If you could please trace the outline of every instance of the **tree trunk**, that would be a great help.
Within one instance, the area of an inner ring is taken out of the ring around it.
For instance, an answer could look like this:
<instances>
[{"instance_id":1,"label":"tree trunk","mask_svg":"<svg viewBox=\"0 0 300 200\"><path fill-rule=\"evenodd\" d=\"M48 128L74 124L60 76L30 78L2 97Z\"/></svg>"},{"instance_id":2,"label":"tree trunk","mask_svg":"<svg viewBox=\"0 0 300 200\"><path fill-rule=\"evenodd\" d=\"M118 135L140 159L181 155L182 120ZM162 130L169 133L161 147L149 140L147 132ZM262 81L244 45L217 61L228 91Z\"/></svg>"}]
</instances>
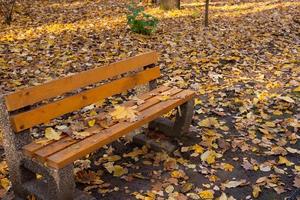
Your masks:
<instances>
[{"instance_id":1,"label":"tree trunk","mask_svg":"<svg viewBox=\"0 0 300 200\"><path fill-rule=\"evenodd\" d=\"M204 23L205 27L208 27L208 22L209 8L209 0L206 0L205 9L205 22Z\"/></svg>"},{"instance_id":2,"label":"tree trunk","mask_svg":"<svg viewBox=\"0 0 300 200\"><path fill-rule=\"evenodd\" d=\"M3 1L5 0L0 0L0 16L2 15L4 18L4 22L9 25L10 25L11 22L13 18L12 18L14 6L15 6L16 0L9 0Z\"/></svg>"},{"instance_id":3,"label":"tree trunk","mask_svg":"<svg viewBox=\"0 0 300 200\"><path fill-rule=\"evenodd\" d=\"M165 10L180 9L180 0L160 0L160 4L161 8Z\"/></svg>"}]
</instances>

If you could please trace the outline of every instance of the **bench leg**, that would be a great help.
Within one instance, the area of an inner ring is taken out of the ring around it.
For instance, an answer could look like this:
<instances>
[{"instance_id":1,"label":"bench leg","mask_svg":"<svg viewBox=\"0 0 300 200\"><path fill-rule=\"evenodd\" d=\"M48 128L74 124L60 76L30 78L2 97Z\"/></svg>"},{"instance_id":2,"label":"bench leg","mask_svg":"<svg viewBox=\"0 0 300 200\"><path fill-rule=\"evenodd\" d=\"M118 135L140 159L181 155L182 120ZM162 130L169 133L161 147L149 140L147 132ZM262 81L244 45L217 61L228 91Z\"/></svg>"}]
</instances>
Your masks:
<instances>
[{"instance_id":1,"label":"bench leg","mask_svg":"<svg viewBox=\"0 0 300 200\"><path fill-rule=\"evenodd\" d=\"M4 102L4 98L0 96L0 129L3 134L3 145L7 162L9 169L9 178L11 182L13 191L16 199L26 199L31 193L38 198L36 199L49 200L67 200L71 199L86 200L95 199L83 193L75 190L75 183L73 173L73 165L71 164L62 169L56 170L48 167L40 163L30 159L23 155L22 150L23 146L30 143L32 140L29 132L24 131L16 134L11 127L8 113ZM36 173L42 175L43 179L37 179Z\"/></svg>"},{"instance_id":2,"label":"bench leg","mask_svg":"<svg viewBox=\"0 0 300 200\"><path fill-rule=\"evenodd\" d=\"M192 122L194 106L194 99L192 99L187 102L183 104L178 108L178 113L177 111L175 122L172 121L168 119L160 117L153 121L149 123L149 130L156 130L172 138L178 138L182 136L182 134L188 133L191 122ZM167 140L159 140L153 139L148 136L144 134L139 134L134 137L134 142L150 146L153 150L162 150L171 153L175 151L177 147L169 141Z\"/></svg>"},{"instance_id":3,"label":"bench leg","mask_svg":"<svg viewBox=\"0 0 300 200\"><path fill-rule=\"evenodd\" d=\"M49 168L40 163L35 161L28 158L25 158L22 163L25 169L35 174L39 174L43 177L40 179L35 178L25 182L23 184L24 189L29 193L35 195L38 199L47 200L70 200L74 199L75 187L75 183L73 173L73 165L71 164L63 168L57 170L55 169Z\"/></svg>"},{"instance_id":4,"label":"bench leg","mask_svg":"<svg viewBox=\"0 0 300 200\"><path fill-rule=\"evenodd\" d=\"M189 130L192 120L194 112L194 99L192 99L187 102L181 105L179 108L178 113L177 111L175 122L173 128L173 136L178 137L182 136L181 135L189 132Z\"/></svg>"},{"instance_id":5,"label":"bench leg","mask_svg":"<svg viewBox=\"0 0 300 200\"><path fill-rule=\"evenodd\" d=\"M22 184L23 189L25 190L27 194L31 194L35 196L38 200L95 200L95 198L83 192L76 189L73 171L73 164L70 164L65 167L60 169L56 169L50 168L33 159L27 158L25 157L22 162L22 167L24 171L28 174L33 174L35 178L28 179L24 182ZM36 174L43 176L39 179L37 179Z\"/></svg>"},{"instance_id":6,"label":"bench leg","mask_svg":"<svg viewBox=\"0 0 300 200\"><path fill-rule=\"evenodd\" d=\"M22 155L21 148L25 145L31 142L31 137L29 133L25 131L17 134L14 132L10 124L9 115L7 109L5 105L4 98L0 95L0 129L3 135L3 147L5 152L6 160L7 164L9 168L9 178L11 182L12 186L12 190L13 190L16 196L26 197L28 193L24 189L22 185L23 182L31 179L33 175L25 172L21 166Z\"/></svg>"},{"instance_id":7,"label":"bench leg","mask_svg":"<svg viewBox=\"0 0 300 200\"><path fill-rule=\"evenodd\" d=\"M193 116L194 104L194 99L192 99L185 103L180 106L179 107L176 116L175 123L170 120L165 118L160 117L153 121L149 124L149 129L152 130L157 130L163 133L168 136L177 138L181 136L183 134L188 133L190 125L192 121Z\"/></svg>"}]
</instances>

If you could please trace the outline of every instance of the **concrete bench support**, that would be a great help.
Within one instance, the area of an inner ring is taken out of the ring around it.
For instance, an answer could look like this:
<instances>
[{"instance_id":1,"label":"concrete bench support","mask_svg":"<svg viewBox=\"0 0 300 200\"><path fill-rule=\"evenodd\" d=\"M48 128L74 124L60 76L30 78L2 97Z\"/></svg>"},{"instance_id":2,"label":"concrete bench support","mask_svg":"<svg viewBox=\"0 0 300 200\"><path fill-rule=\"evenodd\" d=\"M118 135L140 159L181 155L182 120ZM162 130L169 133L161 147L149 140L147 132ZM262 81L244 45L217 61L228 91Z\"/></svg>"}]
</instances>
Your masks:
<instances>
[{"instance_id":1,"label":"concrete bench support","mask_svg":"<svg viewBox=\"0 0 300 200\"><path fill-rule=\"evenodd\" d=\"M0 127L3 131L3 146L5 151L6 159L9 169L9 178L11 182L13 191L16 199L26 199L32 193L37 199L46 200L70 200L74 199L87 200L96 199L80 191L76 190L73 172L73 165L71 164L58 170L50 168L30 158L27 158L21 151L22 147L33 140L27 130L19 133L15 133L10 125L9 116L4 102L4 98L0 96ZM41 175L42 179L37 179L37 174Z\"/></svg>"}]
</instances>

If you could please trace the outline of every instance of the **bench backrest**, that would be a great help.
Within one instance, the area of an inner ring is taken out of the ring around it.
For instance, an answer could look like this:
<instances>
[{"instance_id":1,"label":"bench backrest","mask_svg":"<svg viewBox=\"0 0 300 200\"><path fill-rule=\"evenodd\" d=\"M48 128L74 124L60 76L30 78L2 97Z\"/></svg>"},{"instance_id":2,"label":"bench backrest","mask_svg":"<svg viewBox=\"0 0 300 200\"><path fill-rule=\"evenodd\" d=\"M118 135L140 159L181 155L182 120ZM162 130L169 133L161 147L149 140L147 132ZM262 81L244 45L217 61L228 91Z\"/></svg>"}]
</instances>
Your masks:
<instances>
[{"instance_id":1,"label":"bench backrest","mask_svg":"<svg viewBox=\"0 0 300 200\"><path fill-rule=\"evenodd\" d=\"M48 122L53 119L84 107L116 94L121 93L138 85L146 83L159 77L160 75L160 68L154 65L158 60L158 54L155 52L148 52L125 60L79 73L59 79L51 81L41 85L26 88L7 95L4 97L6 106L9 112L18 110L17 114L12 114L10 117L13 128L16 133L33 127L40 124ZM43 105L43 101L62 95L69 92L75 91L80 88L84 87L109 79L110 79L122 74L128 75L120 78L95 87L62 99L45 103ZM21 112L22 108L24 108L41 102L42 104L32 109ZM150 68L145 68L144 70L137 72L137 70L147 66L153 66ZM129 76L127 72L131 72L133 72Z\"/></svg>"}]
</instances>

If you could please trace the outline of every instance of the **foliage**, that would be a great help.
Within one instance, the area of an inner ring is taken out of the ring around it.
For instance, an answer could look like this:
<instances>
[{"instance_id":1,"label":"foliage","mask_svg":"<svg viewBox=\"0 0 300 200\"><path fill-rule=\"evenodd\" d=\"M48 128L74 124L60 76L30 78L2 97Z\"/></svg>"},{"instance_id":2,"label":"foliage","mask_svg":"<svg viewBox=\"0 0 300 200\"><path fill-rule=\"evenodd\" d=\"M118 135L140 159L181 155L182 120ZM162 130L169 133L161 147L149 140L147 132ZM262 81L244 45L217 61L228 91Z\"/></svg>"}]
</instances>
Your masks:
<instances>
[{"instance_id":1,"label":"foliage","mask_svg":"<svg viewBox=\"0 0 300 200\"><path fill-rule=\"evenodd\" d=\"M105 1L101 0L59 1L76 3L59 3L48 0L30 4L30 18L24 15L24 4L20 4L21 0L17 0L12 27L0 26L0 93L10 92L90 68L124 59L151 49L160 53L159 65L162 70L162 76L158 81L158 85L175 86L192 89L196 91L193 125L187 139L180 141L175 156L140 148L128 142L133 134L106 147L92 156L80 161L80 165L76 168L78 181L86 191L95 191L96 196L122 195L132 199L158 199L162 193L165 199L198 199L213 196L213 199L242 199L246 196L253 199L263 199L266 195L275 196L279 199L292 195L290 189L297 190L300 186L299 132L300 124L299 116L300 110L300 67L299 51L300 1L291 0L270 2L270 0L245 0L230 6L227 0L209 4L209 29L203 28L204 1L198 1L188 6L184 5L181 10L163 11L157 7L145 8L145 12L158 18L160 32L150 39L134 34L128 34L128 30L122 28L127 21L124 13L128 11L123 0ZM100 128L106 130L116 122L127 123L130 119L141 118L144 111L135 114L121 109L114 113L118 105L122 105L124 99L135 100L137 105L146 106L141 99L132 97L134 93L128 92L99 102L71 115L66 116L31 130L34 136L38 137L47 132L42 129L49 126L46 140L37 140L46 145L54 141L47 138L57 138L56 134L67 135L75 139L88 137L84 129L96 130ZM0 196L10 188L8 181L8 170L2 150L0 165ZM164 104L170 99L166 93L162 93L158 98L150 98ZM96 118L102 111L106 111L103 121ZM136 181L143 185L143 192L132 183ZM153 140L164 139L162 135L153 135ZM169 118L175 119L175 112L170 112ZM106 108L115 108L107 112ZM111 124L107 117L112 117Z\"/></svg>"},{"instance_id":2,"label":"foliage","mask_svg":"<svg viewBox=\"0 0 300 200\"><path fill-rule=\"evenodd\" d=\"M13 18L12 19L13 12L14 6L15 8L16 0L0 0L0 17L1 15L4 19L4 22L9 25L10 25L11 22Z\"/></svg>"},{"instance_id":3,"label":"foliage","mask_svg":"<svg viewBox=\"0 0 300 200\"><path fill-rule=\"evenodd\" d=\"M158 19L153 16L149 14L144 13L144 7L140 6L138 6L132 1L128 8L130 12L127 16L127 23L130 27L132 31L140 34L149 35L155 31L157 27L158 23Z\"/></svg>"}]
</instances>

